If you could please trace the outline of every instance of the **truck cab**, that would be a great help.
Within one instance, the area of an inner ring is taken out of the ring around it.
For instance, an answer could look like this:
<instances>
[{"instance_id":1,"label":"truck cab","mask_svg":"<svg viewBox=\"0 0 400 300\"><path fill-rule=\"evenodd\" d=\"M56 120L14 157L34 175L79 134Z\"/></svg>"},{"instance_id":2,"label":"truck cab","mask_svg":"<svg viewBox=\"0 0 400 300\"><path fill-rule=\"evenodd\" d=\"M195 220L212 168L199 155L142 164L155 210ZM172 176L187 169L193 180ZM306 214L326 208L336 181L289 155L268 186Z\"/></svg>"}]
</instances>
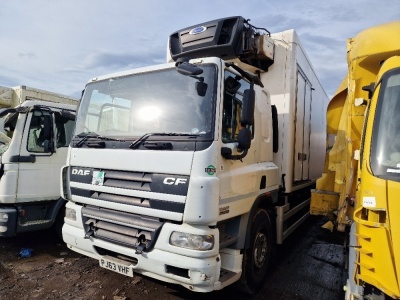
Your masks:
<instances>
[{"instance_id":1,"label":"truck cab","mask_svg":"<svg viewBox=\"0 0 400 300\"><path fill-rule=\"evenodd\" d=\"M372 96L368 104L368 116L365 123L363 141L359 160L358 185L354 215L354 223L351 227L350 236L353 245L360 246L351 251L349 275L347 290L355 295L380 295L381 299L385 299L389 296L396 300L400 295L400 287L397 275L400 270L400 264L398 260L400 241L400 223L398 217L399 206L398 197L400 190L400 119L398 113L400 106L400 55L387 58L382 64L375 82L370 86L366 87Z\"/></svg>"},{"instance_id":2,"label":"truck cab","mask_svg":"<svg viewBox=\"0 0 400 300\"><path fill-rule=\"evenodd\" d=\"M335 224L338 231L349 231L348 281L345 287L346 293L345 299L396 299L400 298L399 271L399 223L398 218L399 204L397 200L400 189L399 182L399 131L400 125L398 116L400 83L400 39L392 39L400 31L400 20L378 25L361 31L355 37L347 39L347 56L348 72L329 104L326 114L327 118L327 131L330 142L326 150L326 160L323 176L317 180L316 187L312 194L311 205L312 214L331 216L332 222L325 227L333 229Z\"/></svg>"},{"instance_id":3,"label":"truck cab","mask_svg":"<svg viewBox=\"0 0 400 300\"><path fill-rule=\"evenodd\" d=\"M0 113L3 120L2 125L4 139L1 143L0 170L0 236L13 236L17 233L48 228L58 221L62 225L64 200L60 198L60 167L65 164L69 143L73 133L76 105L66 104L31 99L33 100L25 100L15 108L5 108Z\"/></svg>"}]
</instances>

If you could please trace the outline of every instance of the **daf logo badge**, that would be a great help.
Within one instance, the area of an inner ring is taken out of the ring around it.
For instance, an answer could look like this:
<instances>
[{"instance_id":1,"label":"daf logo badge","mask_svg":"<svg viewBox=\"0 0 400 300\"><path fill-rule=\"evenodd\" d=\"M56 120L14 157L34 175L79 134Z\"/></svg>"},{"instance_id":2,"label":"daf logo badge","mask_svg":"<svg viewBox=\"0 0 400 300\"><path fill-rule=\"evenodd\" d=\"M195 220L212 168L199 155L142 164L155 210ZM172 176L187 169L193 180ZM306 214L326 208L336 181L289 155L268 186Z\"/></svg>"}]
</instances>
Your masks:
<instances>
[{"instance_id":1,"label":"daf logo badge","mask_svg":"<svg viewBox=\"0 0 400 300\"><path fill-rule=\"evenodd\" d=\"M199 27L194 28L191 30L190 30L189 34L192 35L200 34L201 33L207 30L207 28L203 26L199 26Z\"/></svg>"},{"instance_id":2,"label":"daf logo badge","mask_svg":"<svg viewBox=\"0 0 400 300\"><path fill-rule=\"evenodd\" d=\"M73 168L75 169L72 169L72 175L75 175L86 176L90 174L90 170L77 169Z\"/></svg>"}]
</instances>

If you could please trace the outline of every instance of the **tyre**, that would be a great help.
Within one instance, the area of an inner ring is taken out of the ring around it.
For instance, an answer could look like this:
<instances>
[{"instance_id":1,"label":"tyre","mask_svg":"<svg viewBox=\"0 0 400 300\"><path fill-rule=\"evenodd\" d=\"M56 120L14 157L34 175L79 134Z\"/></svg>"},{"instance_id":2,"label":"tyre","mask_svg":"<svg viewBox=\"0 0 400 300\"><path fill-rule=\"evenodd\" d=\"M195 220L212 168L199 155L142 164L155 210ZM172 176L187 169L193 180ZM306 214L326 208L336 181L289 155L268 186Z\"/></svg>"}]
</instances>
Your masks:
<instances>
[{"instance_id":1,"label":"tyre","mask_svg":"<svg viewBox=\"0 0 400 300\"><path fill-rule=\"evenodd\" d=\"M62 240L62 228L64 223L65 209L65 205L63 205L60 209L57 216L55 221L53 225L53 228L54 232L59 239Z\"/></svg>"},{"instance_id":2,"label":"tyre","mask_svg":"<svg viewBox=\"0 0 400 300\"><path fill-rule=\"evenodd\" d=\"M250 231L248 247L244 251L243 256L242 273L239 286L242 291L248 294L255 294L262 286L264 284L273 251L274 243L271 223L269 215L267 211L263 209L258 209L250 221L249 226L251 226Z\"/></svg>"}]
</instances>

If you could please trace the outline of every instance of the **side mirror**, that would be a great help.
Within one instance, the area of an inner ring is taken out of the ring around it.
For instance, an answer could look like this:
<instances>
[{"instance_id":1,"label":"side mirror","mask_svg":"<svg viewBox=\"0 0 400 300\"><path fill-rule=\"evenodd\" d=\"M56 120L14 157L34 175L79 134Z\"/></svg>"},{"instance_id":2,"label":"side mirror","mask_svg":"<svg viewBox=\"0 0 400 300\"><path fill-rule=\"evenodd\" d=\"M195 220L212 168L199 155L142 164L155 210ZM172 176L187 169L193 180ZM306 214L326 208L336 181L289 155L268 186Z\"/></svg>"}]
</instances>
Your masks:
<instances>
[{"instance_id":1,"label":"side mirror","mask_svg":"<svg viewBox=\"0 0 400 300\"><path fill-rule=\"evenodd\" d=\"M54 145L53 141L47 140L45 140L43 145L44 147L44 152L46 153L50 153L54 152Z\"/></svg>"},{"instance_id":2,"label":"side mirror","mask_svg":"<svg viewBox=\"0 0 400 300\"><path fill-rule=\"evenodd\" d=\"M13 108L8 108L0 109L0 118L2 118L8 114L11 113L11 114L14 113L18 112L19 113L25 113L29 111L29 109L28 107L24 107L20 106L21 107Z\"/></svg>"},{"instance_id":3,"label":"side mirror","mask_svg":"<svg viewBox=\"0 0 400 300\"><path fill-rule=\"evenodd\" d=\"M372 81L369 85L361 87L363 88L361 89L368 92L368 99L371 99L375 88L375 83L373 82Z\"/></svg>"},{"instance_id":4,"label":"side mirror","mask_svg":"<svg viewBox=\"0 0 400 300\"><path fill-rule=\"evenodd\" d=\"M244 125L253 125L254 120L255 100L255 93L254 89L246 89L245 91L244 89L243 99L242 110L241 123Z\"/></svg>"},{"instance_id":5,"label":"side mirror","mask_svg":"<svg viewBox=\"0 0 400 300\"><path fill-rule=\"evenodd\" d=\"M71 112L66 110L62 110L61 112L61 116L65 119L69 120L70 121L75 121L76 116L75 114Z\"/></svg>"},{"instance_id":6,"label":"side mirror","mask_svg":"<svg viewBox=\"0 0 400 300\"><path fill-rule=\"evenodd\" d=\"M51 139L52 126L51 117L48 115L44 115L43 118L43 125L44 125L43 129L44 135L44 139L47 140Z\"/></svg>"},{"instance_id":7,"label":"side mirror","mask_svg":"<svg viewBox=\"0 0 400 300\"><path fill-rule=\"evenodd\" d=\"M252 137L251 132L249 128L243 128L239 131L238 136L238 149L237 147L238 152L243 152L239 155L233 155L232 152L231 148L226 147L222 147L221 150L221 154L224 158L234 160L241 160L247 155L248 149L249 149L251 145L251 141Z\"/></svg>"},{"instance_id":8,"label":"side mirror","mask_svg":"<svg viewBox=\"0 0 400 300\"><path fill-rule=\"evenodd\" d=\"M203 69L202 69L199 67L186 61L185 60L181 61L178 60L175 65L178 72L183 75L190 76L194 76L199 75L203 73Z\"/></svg>"},{"instance_id":9,"label":"side mirror","mask_svg":"<svg viewBox=\"0 0 400 300\"><path fill-rule=\"evenodd\" d=\"M248 128L243 128L239 131L238 136L238 141L237 139L238 145L238 151L241 152L250 148L251 144L252 135L250 129Z\"/></svg>"},{"instance_id":10,"label":"side mirror","mask_svg":"<svg viewBox=\"0 0 400 300\"><path fill-rule=\"evenodd\" d=\"M200 81L195 83L196 85L196 90L198 95L202 97L204 97L206 94L208 85L205 83Z\"/></svg>"},{"instance_id":11,"label":"side mirror","mask_svg":"<svg viewBox=\"0 0 400 300\"><path fill-rule=\"evenodd\" d=\"M16 111L16 109L14 108L4 108L6 109L1 109L0 112L0 118L2 118L8 114L11 113L15 113Z\"/></svg>"},{"instance_id":12,"label":"side mirror","mask_svg":"<svg viewBox=\"0 0 400 300\"><path fill-rule=\"evenodd\" d=\"M234 94L238 91L241 86L240 82L232 77L233 76L228 76L225 80L225 89L228 93L233 94Z\"/></svg>"},{"instance_id":13,"label":"side mirror","mask_svg":"<svg viewBox=\"0 0 400 300\"><path fill-rule=\"evenodd\" d=\"M43 127L44 147L44 152L48 153L49 152L54 152L54 143L52 133L53 132L52 127L53 129L52 119L50 115L44 115L43 118Z\"/></svg>"}]
</instances>

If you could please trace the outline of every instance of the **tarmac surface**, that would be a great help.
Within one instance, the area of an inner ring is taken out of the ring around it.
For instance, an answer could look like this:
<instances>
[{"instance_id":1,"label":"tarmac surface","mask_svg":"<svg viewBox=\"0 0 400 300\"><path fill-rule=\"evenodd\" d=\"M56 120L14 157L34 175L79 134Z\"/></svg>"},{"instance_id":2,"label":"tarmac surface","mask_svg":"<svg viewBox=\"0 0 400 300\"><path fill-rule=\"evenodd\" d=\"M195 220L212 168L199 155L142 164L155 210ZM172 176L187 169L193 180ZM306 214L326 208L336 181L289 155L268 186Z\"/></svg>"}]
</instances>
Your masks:
<instances>
[{"instance_id":1,"label":"tarmac surface","mask_svg":"<svg viewBox=\"0 0 400 300\"><path fill-rule=\"evenodd\" d=\"M204 294L191 292L182 287L169 284L140 275L135 275L131 278L101 268L96 260L81 255L71 251L50 231L46 231L22 234L12 238L0 238L0 300L23 299L104 299L122 300L145 299L221 299L320 300L333 300L344 299L343 287L346 276L345 264L344 233L332 232L320 227L325 223L326 219L318 217L311 217L302 225L285 241L284 245L278 247L266 281L263 287L256 295L250 296L242 294L233 286L228 287L220 291ZM32 249L32 256L21 259L20 251L24 248Z\"/></svg>"}]
</instances>

